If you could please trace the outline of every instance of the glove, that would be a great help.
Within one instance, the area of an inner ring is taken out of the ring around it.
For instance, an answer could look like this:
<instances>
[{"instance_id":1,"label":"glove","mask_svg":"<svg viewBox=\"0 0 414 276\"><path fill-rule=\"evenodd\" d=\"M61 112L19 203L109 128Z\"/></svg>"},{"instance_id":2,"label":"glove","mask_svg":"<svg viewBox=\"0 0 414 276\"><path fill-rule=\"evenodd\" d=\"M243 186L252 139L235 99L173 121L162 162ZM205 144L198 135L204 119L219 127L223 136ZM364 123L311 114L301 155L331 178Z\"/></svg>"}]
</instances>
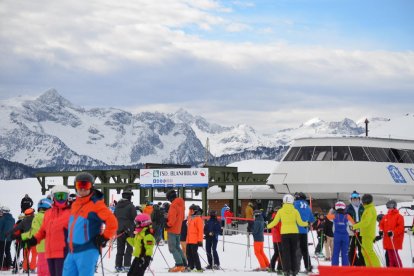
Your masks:
<instances>
[{"instance_id":1,"label":"glove","mask_svg":"<svg viewBox=\"0 0 414 276\"><path fill-rule=\"evenodd\" d=\"M95 243L98 248L105 247L107 242L108 242L108 239L106 238L102 235L98 235L95 239Z\"/></svg>"},{"instance_id":2,"label":"glove","mask_svg":"<svg viewBox=\"0 0 414 276\"><path fill-rule=\"evenodd\" d=\"M379 235L375 237L373 242L376 242L382 239L382 236Z\"/></svg>"},{"instance_id":3,"label":"glove","mask_svg":"<svg viewBox=\"0 0 414 276\"><path fill-rule=\"evenodd\" d=\"M201 241L199 241L198 244L199 247L203 247L203 242Z\"/></svg>"},{"instance_id":4,"label":"glove","mask_svg":"<svg viewBox=\"0 0 414 276\"><path fill-rule=\"evenodd\" d=\"M393 237L393 232L391 230L387 232L388 237Z\"/></svg>"},{"instance_id":5,"label":"glove","mask_svg":"<svg viewBox=\"0 0 414 276\"><path fill-rule=\"evenodd\" d=\"M37 239L34 237L30 237L32 238L23 241L24 245L29 248L37 245Z\"/></svg>"}]
</instances>

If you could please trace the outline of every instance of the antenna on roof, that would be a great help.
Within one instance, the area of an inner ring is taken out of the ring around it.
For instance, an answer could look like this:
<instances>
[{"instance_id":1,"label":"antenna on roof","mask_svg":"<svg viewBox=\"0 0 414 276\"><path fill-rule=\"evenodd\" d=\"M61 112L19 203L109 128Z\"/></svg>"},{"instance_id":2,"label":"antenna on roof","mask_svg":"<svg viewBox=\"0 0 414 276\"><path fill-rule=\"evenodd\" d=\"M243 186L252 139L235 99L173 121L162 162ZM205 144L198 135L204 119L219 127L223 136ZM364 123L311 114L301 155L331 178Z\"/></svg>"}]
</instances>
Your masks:
<instances>
[{"instance_id":1,"label":"antenna on roof","mask_svg":"<svg viewBox=\"0 0 414 276\"><path fill-rule=\"evenodd\" d=\"M364 122L365 123L365 127L366 137L368 137L368 126L369 122L367 118L366 118Z\"/></svg>"}]
</instances>

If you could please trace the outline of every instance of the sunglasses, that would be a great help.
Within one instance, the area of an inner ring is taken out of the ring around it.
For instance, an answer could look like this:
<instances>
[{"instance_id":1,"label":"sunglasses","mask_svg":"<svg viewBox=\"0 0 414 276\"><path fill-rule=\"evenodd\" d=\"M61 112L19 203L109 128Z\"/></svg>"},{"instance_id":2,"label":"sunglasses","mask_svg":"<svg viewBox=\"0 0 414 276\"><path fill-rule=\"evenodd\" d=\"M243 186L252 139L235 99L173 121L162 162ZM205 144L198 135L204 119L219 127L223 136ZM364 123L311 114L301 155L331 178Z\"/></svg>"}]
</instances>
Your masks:
<instances>
[{"instance_id":1,"label":"sunglasses","mask_svg":"<svg viewBox=\"0 0 414 276\"><path fill-rule=\"evenodd\" d=\"M58 192L53 194L54 199L56 199L58 201L66 201L68 198L68 194L63 192Z\"/></svg>"},{"instance_id":2,"label":"sunglasses","mask_svg":"<svg viewBox=\"0 0 414 276\"><path fill-rule=\"evenodd\" d=\"M92 182L88 181L77 181L76 180L75 185L76 190L84 189L85 190L90 190L92 187Z\"/></svg>"}]
</instances>

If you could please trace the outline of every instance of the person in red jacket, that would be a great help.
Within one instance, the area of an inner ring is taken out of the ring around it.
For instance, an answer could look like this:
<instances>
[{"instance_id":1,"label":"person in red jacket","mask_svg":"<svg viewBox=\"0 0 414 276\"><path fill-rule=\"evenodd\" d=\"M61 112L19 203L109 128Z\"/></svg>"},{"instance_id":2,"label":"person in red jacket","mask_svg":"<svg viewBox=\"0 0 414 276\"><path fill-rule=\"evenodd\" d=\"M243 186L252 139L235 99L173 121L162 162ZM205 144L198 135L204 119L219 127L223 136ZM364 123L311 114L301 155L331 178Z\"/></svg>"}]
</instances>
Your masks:
<instances>
[{"instance_id":1,"label":"person in red jacket","mask_svg":"<svg viewBox=\"0 0 414 276\"><path fill-rule=\"evenodd\" d=\"M387 210L388 208L388 213L384 216L380 222L380 236L384 235L383 242L383 247L386 251L389 259L389 267L402 267L402 263L398 252L402 247L404 236L404 218L399 212L397 208L397 204L395 200L391 200L386 203Z\"/></svg>"},{"instance_id":2,"label":"person in red jacket","mask_svg":"<svg viewBox=\"0 0 414 276\"><path fill-rule=\"evenodd\" d=\"M282 273L282 264L281 260L282 260L281 256L282 252L281 247L281 234L280 232L282 223L280 221L275 227L271 228L272 240L274 249L274 253L271 259L269 269L267 269L271 272L275 272L276 263L277 261L277 271L278 273ZM276 206L272 215L272 222L278 211L280 208L280 206Z\"/></svg>"},{"instance_id":3,"label":"person in red jacket","mask_svg":"<svg viewBox=\"0 0 414 276\"><path fill-rule=\"evenodd\" d=\"M201 217L202 213L202 209L197 205L192 204L189 208L190 212L188 219L188 226L186 243L187 243L188 270L188 271L192 271L195 267L195 272L202 272L203 270L201 267L200 259L198 253L198 247L203 247L203 233L204 225L203 221Z\"/></svg>"},{"instance_id":4,"label":"person in red jacket","mask_svg":"<svg viewBox=\"0 0 414 276\"><path fill-rule=\"evenodd\" d=\"M45 238L45 257L47 261L50 275L53 276L61 276L63 272L63 265L68 249L66 239L67 239L68 225L70 213L68 199L70 192L66 186L62 185L57 185L52 188L51 192L53 200L52 208L45 212L44 218L40 228L28 242L32 246L38 243Z\"/></svg>"},{"instance_id":5,"label":"person in red jacket","mask_svg":"<svg viewBox=\"0 0 414 276\"><path fill-rule=\"evenodd\" d=\"M231 235L232 233L232 231L228 230L232 228L232 217L234 217L234 215L230 208L231 207L226 207L224 214L225 222L225 229L224 234Z\"/></svg>"},{"instance_id":6,"label":"person in red jacket","mask_svg":"<svg viewBox=\"0 0 414 276\"><path fill-rule=\"evenodd\" d=\"M102 248L106 246L107 241L115 236L118 227L118 223L116 217L107 206L103 199L103 193L94 188L94 176L86 172L82 172L76 175L74 183L77 194L77 199L72 205L68 228L68 243L69 251L64 262L63 273L64 276L92 276L95 272L95 266L99 257L102 253ZM105 223L105 229L101 231Z\"/></svg>"},{"instance_id":7,"label":"person in red jacket","mask_svg":"<svg viewBox=\"0 0 414 276\"><path fill-rule=\"evenodd\" d=\"M166 227L168 239L168 248L170 252L173 256L175 261L175 266L168 271L170 272L183 272L187 266L186 259L182 250L180 246L180 236L182 224L185 214L185 204L183 199L178 197L175 190L171 190L166 193L167 198L171 203L167 214Z\"/></svg>"}]
</instances>

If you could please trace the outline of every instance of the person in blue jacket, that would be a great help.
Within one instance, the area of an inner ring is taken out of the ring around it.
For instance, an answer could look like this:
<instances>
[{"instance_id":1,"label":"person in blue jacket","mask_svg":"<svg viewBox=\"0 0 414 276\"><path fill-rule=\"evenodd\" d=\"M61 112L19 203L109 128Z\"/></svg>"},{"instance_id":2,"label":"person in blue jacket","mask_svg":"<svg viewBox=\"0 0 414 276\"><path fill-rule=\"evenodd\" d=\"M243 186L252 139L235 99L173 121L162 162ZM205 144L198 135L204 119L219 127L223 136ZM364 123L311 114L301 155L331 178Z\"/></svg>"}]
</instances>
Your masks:
<instances>
[{"instance_id":1,"label":"person in blue jacket","mask_svg":"<svg viewBox=\"0 0 414 276\"><path fill-rule=\"evenodd\" d=\"M298 226L299 232L299 249L302 257L298 257L298 268L300 268L300 263L303 256L303 258L306 271L311 272L312 268L308 250L308 228L300 226ZM306 199L306 195L302 192L298 192L300 193L295 193L295 197L294 206L299 212L302 220L310 225L315 221L315 217L314 217Z\"/></svg>"},{"instance_id":2,"label":"person in blue jacket","mask_svg":"<svg viewBox=\"0 0 414 276\"><path fill-rule=\"evenodd\" d=\"M223 228L225 225L225 221L224 214L227 209L229 209L228 205L226 204L224 204L223 208L221 210L221 223Z\"/></svg>"},{"instance_id":3,"label":"person in blue jacket","mask_svg":"<svg viewBox=\"0 0 414 276\"><path fill-rule=\"evenodd\" d=\"M344 202L338 201L335 206L336 213L333 220L333 227L334 237L333 242L334 240L332 259L332 266L339 266L339 255L341 255L341 262L342 266L349 266L348 252L349 238L348 232L347 230L349 226L348 216L345 212L346 206Z\"/></svg>"},{"instance_id":4,"label":"person in blue jacket","mask_svg":"<svg viewBox=\"0 0 414 276\"><path fill-rule=\"evenodd\" d=\"M217 212L213 210L209 211L210 218L206 222L204 226L204 233L206 241L206 252L208 261L208 265L205 269L216 269L214 270L220 269L220 262L219 257L217 252L218 236L220 234L221 228L220 222L217 219Z\"/></svg>"},{"instance_id":5,"label":"person in blue jacket","mask_svg":"<svg viewBox=\"0 0 414 276\"><path fill-rule=\"evenodd\" d=\"M11 252L10 251L12 240L12 232L15 222L15 220L10 213L10 209L6 206L1 206L0 212L2 216L0 220L0 251L2 270L8 270L11 268L12 264Z\"/></svg>"}]
</instances>

